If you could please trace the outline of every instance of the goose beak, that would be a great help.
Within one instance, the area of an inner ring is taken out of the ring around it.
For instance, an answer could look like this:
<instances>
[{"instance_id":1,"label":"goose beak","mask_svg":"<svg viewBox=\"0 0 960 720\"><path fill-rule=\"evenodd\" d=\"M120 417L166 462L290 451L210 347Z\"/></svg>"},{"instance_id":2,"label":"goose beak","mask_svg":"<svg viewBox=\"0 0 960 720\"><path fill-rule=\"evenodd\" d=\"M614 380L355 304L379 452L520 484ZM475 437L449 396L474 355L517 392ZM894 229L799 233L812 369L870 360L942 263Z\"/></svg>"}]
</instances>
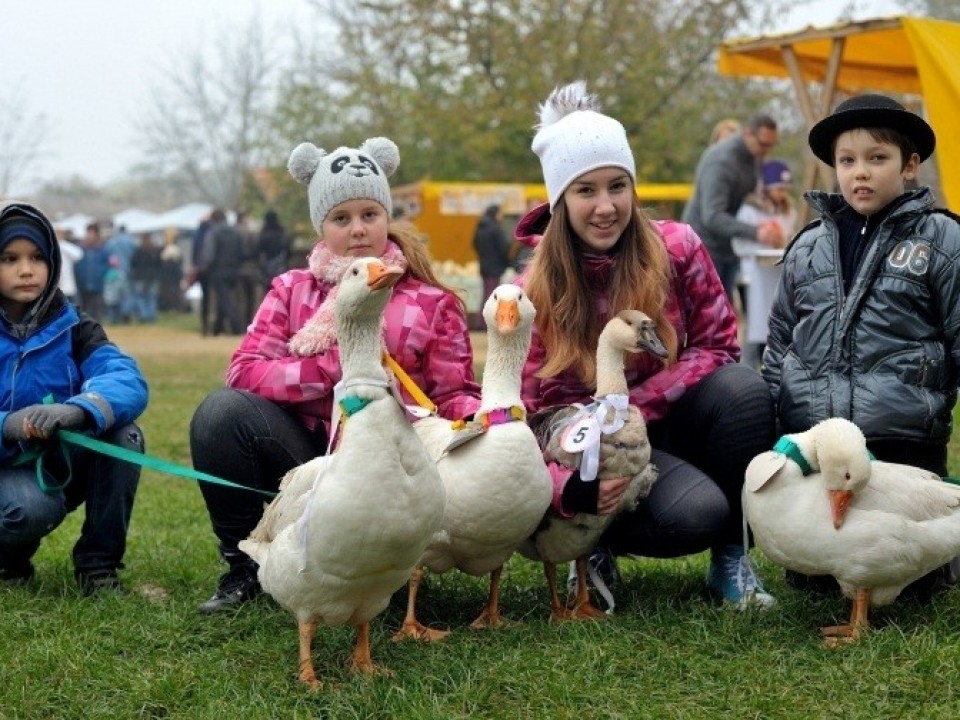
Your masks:
<instances>
[{"instance_id":1,"label":"goose beak","mask_svg":"<svg viewBox=\"0 0 960 720\"><path fill-rule=\"evenodd\" d=\"M519 306L516 300L502 300L498 302L495 317L497 328L502 333L510 332L516 329L519 323Z\"/></svg>"},{"instance_id":2,"label":"goose beak","mask_svg":"<svg viewBox=\"0 0 960 720\"><path fill-rule=\"evenodd\" d=\"M853 491L848 491L832 490L830 493L830 501L834 528L839 530L843 523L850 503L853 498Z\"/></svg>"},{"instance_id":3,"label":"goose beak","mask_svg":"<svg viewBox=\"0 0 960 720\"><path fill-rule=\"evenodd\" d=\"M641 327L640 337L637 344L639 349L644 350L659 358L664 359L668 357L668 352L656 332L655 325L651 322L644 322Z\"/></svg>"},{"instance_id":4,"label":"goose beak","mask_svg":"<svg viewBox=\"0 0 960 720\"><path fill-rule=\"evenodd\" d=\"M371 263L368 267L368 287L374 290L393 287L397 283L404 273L402 268L394 266L388 266L382 263Z\"/></svg>"}]
</instances>

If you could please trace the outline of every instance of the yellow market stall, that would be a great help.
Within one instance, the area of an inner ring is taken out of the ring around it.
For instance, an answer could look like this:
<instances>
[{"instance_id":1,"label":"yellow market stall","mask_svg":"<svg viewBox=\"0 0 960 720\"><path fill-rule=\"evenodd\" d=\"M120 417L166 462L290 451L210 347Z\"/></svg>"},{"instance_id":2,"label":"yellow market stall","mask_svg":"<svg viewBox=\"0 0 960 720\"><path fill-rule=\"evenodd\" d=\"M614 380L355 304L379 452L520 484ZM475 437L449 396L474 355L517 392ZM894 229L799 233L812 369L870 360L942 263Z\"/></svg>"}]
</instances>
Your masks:
<instances>
[{"instance_id":1,"label":"yellow market stall","mask_svg":"<svg viewBox=\"0 0 960 720\"><path fill-rule=\"evenodd\" d=\"M922 96L926 116L936 133L939 176L944 204L955 210L960 209L960 166L954 161L960 151L960 124L955 120L960 113L960 74L954 70L960 51L960 23L925 18L896 16L856 22L849 22L821 28L811 27L796 32L725 41L719 48L718 69L721 75L787 77L792 80L798 104L808 128L830 112L836 103L838 91L847 95L872 91ZM832 174L810 154L804 177L804 188L832 186ZM819 84L821 88L816 102L810 90L810 84Z\"/></svg>"}]
</instances>

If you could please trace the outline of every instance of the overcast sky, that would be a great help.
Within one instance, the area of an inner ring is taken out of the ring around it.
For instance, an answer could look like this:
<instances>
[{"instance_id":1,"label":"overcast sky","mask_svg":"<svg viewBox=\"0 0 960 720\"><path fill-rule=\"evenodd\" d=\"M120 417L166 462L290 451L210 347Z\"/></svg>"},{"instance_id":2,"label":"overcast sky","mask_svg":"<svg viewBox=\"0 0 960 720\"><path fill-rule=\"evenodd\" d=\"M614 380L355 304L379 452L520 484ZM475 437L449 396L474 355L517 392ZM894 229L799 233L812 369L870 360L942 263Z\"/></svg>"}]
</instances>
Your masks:
<instances>
[{"instance_id":1,"label":"overcast sky","mask_svg":"<svg viewBox=\"0 0 960 720\"><path fill-rule=\"evenodd\" d=\"M138 112L145 106L148 88L157 86L162 68L170 67L171 57L192 53L208 34L218 35L225 26L241 28L258 12L266 28L283 28L294 22L301 30L321 21L317 13L303 0L5 0L0 32L0 98L9 99L11 87L18 87L31 116L43 113L50 127L43 156L36 162L29 180L64 178L78 173L97 184L115 180L142 157L137 150L135 125ZM836 18L846 0L797 0L797 10L784 20L783 30L799 29L807 24L826 24ZM896 12L896 3L891 0L857 0L856 20Z\"/></svg>"}]
</instances>

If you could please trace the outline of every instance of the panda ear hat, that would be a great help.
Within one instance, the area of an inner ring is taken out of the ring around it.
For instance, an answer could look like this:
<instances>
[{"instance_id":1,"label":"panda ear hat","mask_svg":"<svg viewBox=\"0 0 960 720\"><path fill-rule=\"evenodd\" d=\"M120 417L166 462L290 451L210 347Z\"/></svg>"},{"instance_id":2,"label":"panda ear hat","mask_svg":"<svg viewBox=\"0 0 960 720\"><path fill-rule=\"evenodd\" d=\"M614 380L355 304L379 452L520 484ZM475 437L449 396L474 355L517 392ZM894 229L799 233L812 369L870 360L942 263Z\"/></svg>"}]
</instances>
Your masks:
<instances>
[{"instance_id":1,"label":"panda ear hat","mask_svg":"<svg viewBox=\"0 0 960 720\"><path fill-rule=\"evenodd\" d=\"M636 180L635 162L624 128L620 122L600 112L600 102L595 95L588 93L583 80L554 89L539 109L539 121L531 147L540 159L552 211L569 185L583 174L602 167L619 167L626 171L635 184Z\"/></svg>"},{"instance_id":2,"label":"panda ear hat","mask_svg":"<svg viewBox=\"0 0 960 720\"><path fill-rule=\"evenodd\" d=\"M291 176L298 182L307 186L311 220L316 230L320 234L323 222L333 207L349 200L358 199L370 199L376 201L386 210L388 217L392 215L392 201L387 178L394 173L399 165L399 151L395 143L384 137L375 137L365 141L357 148L340 147L329 153L309 142L301 143L292 151L287 164Z\"/></svg>"}]
</instances>

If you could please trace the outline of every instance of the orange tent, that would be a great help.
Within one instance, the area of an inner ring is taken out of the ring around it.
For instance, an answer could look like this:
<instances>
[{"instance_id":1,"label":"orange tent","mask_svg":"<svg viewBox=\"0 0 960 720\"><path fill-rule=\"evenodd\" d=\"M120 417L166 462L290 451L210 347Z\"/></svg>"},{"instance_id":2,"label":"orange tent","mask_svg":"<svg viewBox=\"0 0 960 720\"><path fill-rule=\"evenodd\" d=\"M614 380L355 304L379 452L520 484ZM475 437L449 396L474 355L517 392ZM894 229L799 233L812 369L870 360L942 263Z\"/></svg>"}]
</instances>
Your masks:
<instances>
[{"instance_id":1,"label":"orange tent","mask_svg":"<svg viewBox=\"0 0 960 720\"><path fill-rule=\"evenodd\" d=\"M856 22L848 22L822 28L810 27L797 32L731 40L721 43L717 68L722 75L788 77L792 80L800 109L809 128L833 108L837 91L847 94L870 91L922 95L927 119L936 132L938 165L944 202L953 209L960 209L960 166L954 160L960 153L960 124L955 121L960 112L960 75L953 70L960 53L960 23L925 18L896 16ZM804 178L804 187L813 187L819 170L822 186L832 186L832 174L810 154ZM821 85L817 102L810 90L812 83Z\"/></svg>"}]
</instances>

